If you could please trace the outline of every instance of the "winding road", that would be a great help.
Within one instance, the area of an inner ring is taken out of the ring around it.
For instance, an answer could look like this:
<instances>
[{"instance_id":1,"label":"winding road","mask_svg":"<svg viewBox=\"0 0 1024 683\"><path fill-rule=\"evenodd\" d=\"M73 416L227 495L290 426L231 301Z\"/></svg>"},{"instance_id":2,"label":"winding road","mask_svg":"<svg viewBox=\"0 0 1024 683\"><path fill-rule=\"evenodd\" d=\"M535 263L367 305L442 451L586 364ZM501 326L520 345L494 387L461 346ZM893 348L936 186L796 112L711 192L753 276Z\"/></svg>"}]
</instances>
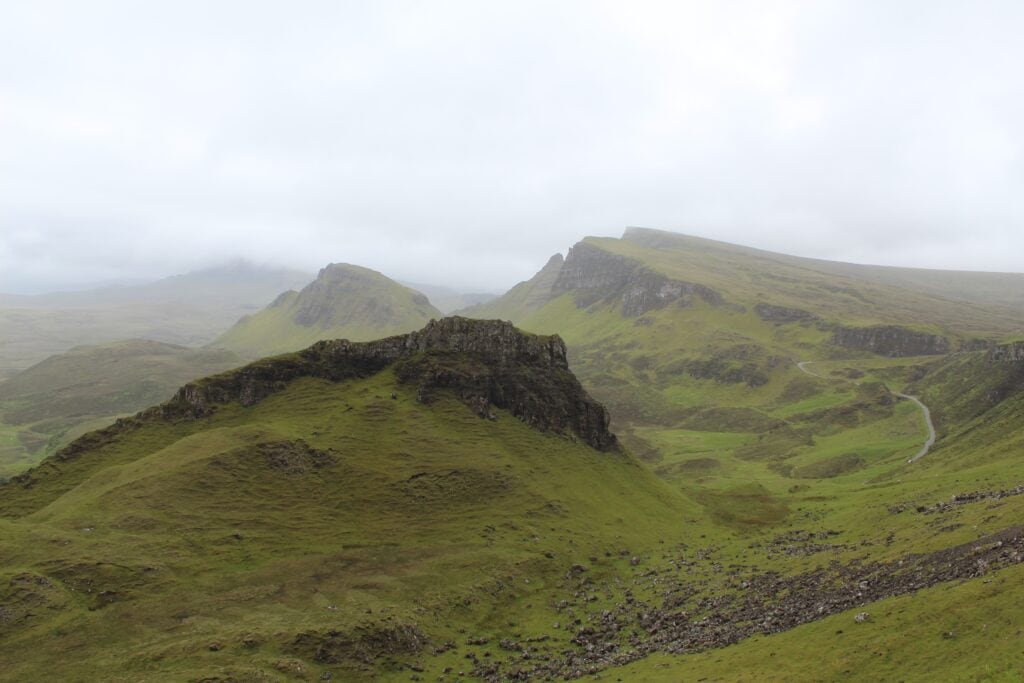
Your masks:
<instances>
[{"instance_id":1,"label":"winding road","mask_svg":"<svg viewBox=\"0 0 1024 683\"><path fill-rule=\"evenodd\" d=\"M926 455L934 444L936 437L936 433L929 408L916 397L898 392L892 392L898 397L914 402L922 411L928 431L928 437L919 452L907 460L907 463L913 463ZM805 366L818 361L801 361L796 363L797 368L806 374L814 377L824 379L833 379L813 372Z\"/></svg>"}]
</instances>

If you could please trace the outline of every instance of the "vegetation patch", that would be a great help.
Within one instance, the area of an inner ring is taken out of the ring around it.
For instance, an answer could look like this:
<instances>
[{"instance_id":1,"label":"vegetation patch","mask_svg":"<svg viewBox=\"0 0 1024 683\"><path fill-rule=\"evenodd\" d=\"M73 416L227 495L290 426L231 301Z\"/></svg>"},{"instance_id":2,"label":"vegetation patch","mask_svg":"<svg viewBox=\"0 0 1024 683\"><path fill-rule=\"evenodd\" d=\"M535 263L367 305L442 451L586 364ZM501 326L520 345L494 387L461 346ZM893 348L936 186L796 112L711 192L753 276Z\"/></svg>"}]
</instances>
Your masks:
<instances>
[{"instance_id":1,"label":"vegetation patch","mask_svg":"<svg viewBox=\"0 0 1024 683\"><path fill-rule=\"evenodd\" d=\"M866 467L867 463L864 458L856 453L847 453L834 457L828 458L793 468L789 472L789 476L800 479L816 479L837 477Z\"/></svg>"}]
</instances>

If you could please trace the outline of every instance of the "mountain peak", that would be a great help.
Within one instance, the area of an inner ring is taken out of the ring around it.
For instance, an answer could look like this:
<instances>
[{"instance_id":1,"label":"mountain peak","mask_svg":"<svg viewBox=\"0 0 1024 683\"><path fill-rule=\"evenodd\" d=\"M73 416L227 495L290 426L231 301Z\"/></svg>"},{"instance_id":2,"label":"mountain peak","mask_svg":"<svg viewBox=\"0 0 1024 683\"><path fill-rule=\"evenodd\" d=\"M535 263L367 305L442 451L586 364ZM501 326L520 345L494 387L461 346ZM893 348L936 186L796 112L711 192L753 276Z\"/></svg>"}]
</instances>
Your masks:
<instances>
[{"instance_id":1,"label":"mountain peak","mask_svg":"<svg viewBox=\"0 0 1024 683\"><path fill-rule=\"evenodd\" d=\"M320 339L344 337L359 340L368 340L415 329L441 314L422 293L406 287L371 269L347 263L332 263L320 270L316 279L297 292L285 292L263 311L242 319L216 341L214 345L254 357L298 350Z\"/></svg>"}]
</instances>

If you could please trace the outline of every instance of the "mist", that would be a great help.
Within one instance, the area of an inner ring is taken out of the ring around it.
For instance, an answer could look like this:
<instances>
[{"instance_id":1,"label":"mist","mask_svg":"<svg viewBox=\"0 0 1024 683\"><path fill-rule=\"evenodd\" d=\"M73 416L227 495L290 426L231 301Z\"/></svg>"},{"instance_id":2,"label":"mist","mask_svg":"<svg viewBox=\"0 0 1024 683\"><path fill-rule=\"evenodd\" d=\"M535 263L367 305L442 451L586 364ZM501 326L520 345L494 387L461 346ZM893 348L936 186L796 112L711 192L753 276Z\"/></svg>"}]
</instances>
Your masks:
<instances>
[{"instance_id":1,"label":"mist","mask_svg":"<svg viewBox=\"0 0 1024 683\"><path fill-rule=\"evenodd\" d=\"M169 2L32 2L4 8L0 38L0 291L27 292L164 276L240 258L313 272L330 261L362 264L396 278L475 291L502 291L585 235L618 235L630 225L677 231L800 255L865 263L959 269L1024 271L1022 134L1024 130L1024 49L1018 36L1024 12L1019 3L871 2L551 2L501 3Z\"/></svg>"}]
</instances>

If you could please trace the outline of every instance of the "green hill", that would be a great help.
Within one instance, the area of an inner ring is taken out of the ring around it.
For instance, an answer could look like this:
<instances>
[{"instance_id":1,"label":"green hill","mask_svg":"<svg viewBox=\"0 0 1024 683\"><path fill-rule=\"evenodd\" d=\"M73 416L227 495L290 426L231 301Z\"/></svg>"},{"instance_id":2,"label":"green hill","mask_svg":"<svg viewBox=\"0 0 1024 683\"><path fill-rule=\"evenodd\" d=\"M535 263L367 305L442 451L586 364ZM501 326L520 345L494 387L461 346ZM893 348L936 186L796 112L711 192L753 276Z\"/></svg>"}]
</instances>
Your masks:
<instances>
[{"instance_id":1,"label":"green hill","mask_svg":"<svg viewBox=\"0 0 1024 683\"><path fill-rule=\"evenodd\" d=\"M1024 403L1024 351L1019 343L954 354L891 358L867 354L818 361L775 395L769 384L707 381L708 402L683 405L671 424L632 418L630 437L639 460L608 431L609 416L568 370L567 348L559 338L519 332L508 323L448 317L413 333L365 343L334 340L189 383L167 402L78 439L36 468L0 486L0 637L7 677L136 680L547 680L597 675L625 680L937 680L1008 679L1024 665L1018 642L1024 619L1015 607L1024 597L1024 470L1016 426ZM940 438L925 458L909 463L925 435L921 411L896 392L919 394L933 409ZM694 289L694 306L715 306Z\"/></svg>"},{"instance_id":2,"label":"green hill","mask_svg":"<svg viewBox=\"0 0 1024 683\"><path fill-rule=\"evenodd\" d=\"M98 346L82 346L49 358L0 383L0 467L0 476L10 476L32 465L82 433L108 424L120 415L130 414L166 399L183 383L191 379L239 365L242 361L232 352L194 349L147 340L130 340Z\"/></svg>"},{"instance_id":3,"label":"green hill","mask_svg":"<svg viewBox=\"0 0 1024 683\"><path fill-rule=\"evenodd\" d=\"M690 655L646 657L611 675L627 680L743 680L775 677L788 680L855 678L929 680L940 674L933 664L951 650L959 659L940 673L950 680L970 680L974 671L1000 677L1021 667L1021 656L1009 644L985 651L986 636L1011 641L1022 621L999 605L1019 600L1020 529L1016 526L1024 473L1020 465L1021 353L997 342L1021 336L1023 316L1010 284L1022 281L1019 275L885 269L802 259L658 231L630 230L621 240L589 238L573 247L560 267L552 260L541 275L492 303L469 310L475 315L499 314L534 332L557 333L567 339L571 364L588 390L610 407L618 434L657 474L704 508L704 515L717 525L749 534L749 542L717 542L720 567L732 566L732 578L710 576L696 563L688 565L695 576L677 587L718 584L704 600L653 613L657 628L647 651ZM931 409L939 439L926 457L911 463L927 436L922 411L897 392L919 395ZM956 589L911 580L900 567L927 575L980 580ZM804 642L814 643L829 654L808 671ZM1009 567L987 588L977 567ZM739 601L735 586L742 580L760 589ZM848 639L856 611L865 606L871 613ZM542 304L523 305L523 291L544 292ZM883 587L844 594L834 586L852 584ZM1013 546L997 559L971 555ZM927 590L927 599L913 600L906 593ZM965 502L935 508L957 495ZM824 562L840 563L822 574ZM776 570L787 579L768 578Z\"/></svg>"},{"instance_id":4,"label":"green hill","mask_svg":"<svg viewBox=\"0 0 1024 683\"><path fill-rule=\"evenodd\" d=\"M454 319L433 323L419 333L363 344L331 341L186 385L168 402L81 438L38 467L0 487L0 647L5 653L4 676L20 680L54 677L70 679L251 680L409 678L410 667L428 667L436 678L447 668L472 668L465 650L501 652L505 640L533 638L530 649L552 653L571 646L572 630L551 628L567 577L604 581L638 555L698 535L697 506L668 488L623 452L607 429L607 413L585 394L566 366L564 345L558 339L521 334L507 324Z\"/></svg>"},{"instance_id":5,"label":"green hill","mask_svg":"<svg viewBox=\"0 0 1024 683\"><path fill-rule=\"evenodd\" d=\"M296 350L322 339L341 338L363 341L417 329L431 319L443 317L441 313L420 293L396 283L378 272L350 264L331 264L320 271L316 280L299 291L286 291L261 312L245 317L212 343L213 347L228 349L249 357L256 357Z\"/></svg>"},{"instance_id":6,"label":"green hill","mask_svg":"<svg viewBox=\"0 0 1024 683\"><path fill-rule=\"evenodd\" d=\"M659 231L630 229L622 239L588 238L573 247L565 259L554 258L530 281L520 284L498 300L466 310L468 316L505 318L530 331L561 334L568 342L574 367L590 390L610 407L620 429L636 425L680 426L701 423L697 411L720 408L703 422L731 432L753 419L763 424L785 418L798 397L811 402L814 382L796 368L797 361L878 356L907 358L981 347L1020 334L1024 327L1024 310L1013 307L1010 295L980 304L987 289L958 284L961 276L975 285L989 274L953 273L933 276L909 269L884 269L886 277L878 277L878 268L803 259ZM930 278L927 287L896 286L897 278L909 282ZM1024 277L994 274L988 284ZM945 298L934 291L944 282Z\"/></svg>"}]
</instances>

